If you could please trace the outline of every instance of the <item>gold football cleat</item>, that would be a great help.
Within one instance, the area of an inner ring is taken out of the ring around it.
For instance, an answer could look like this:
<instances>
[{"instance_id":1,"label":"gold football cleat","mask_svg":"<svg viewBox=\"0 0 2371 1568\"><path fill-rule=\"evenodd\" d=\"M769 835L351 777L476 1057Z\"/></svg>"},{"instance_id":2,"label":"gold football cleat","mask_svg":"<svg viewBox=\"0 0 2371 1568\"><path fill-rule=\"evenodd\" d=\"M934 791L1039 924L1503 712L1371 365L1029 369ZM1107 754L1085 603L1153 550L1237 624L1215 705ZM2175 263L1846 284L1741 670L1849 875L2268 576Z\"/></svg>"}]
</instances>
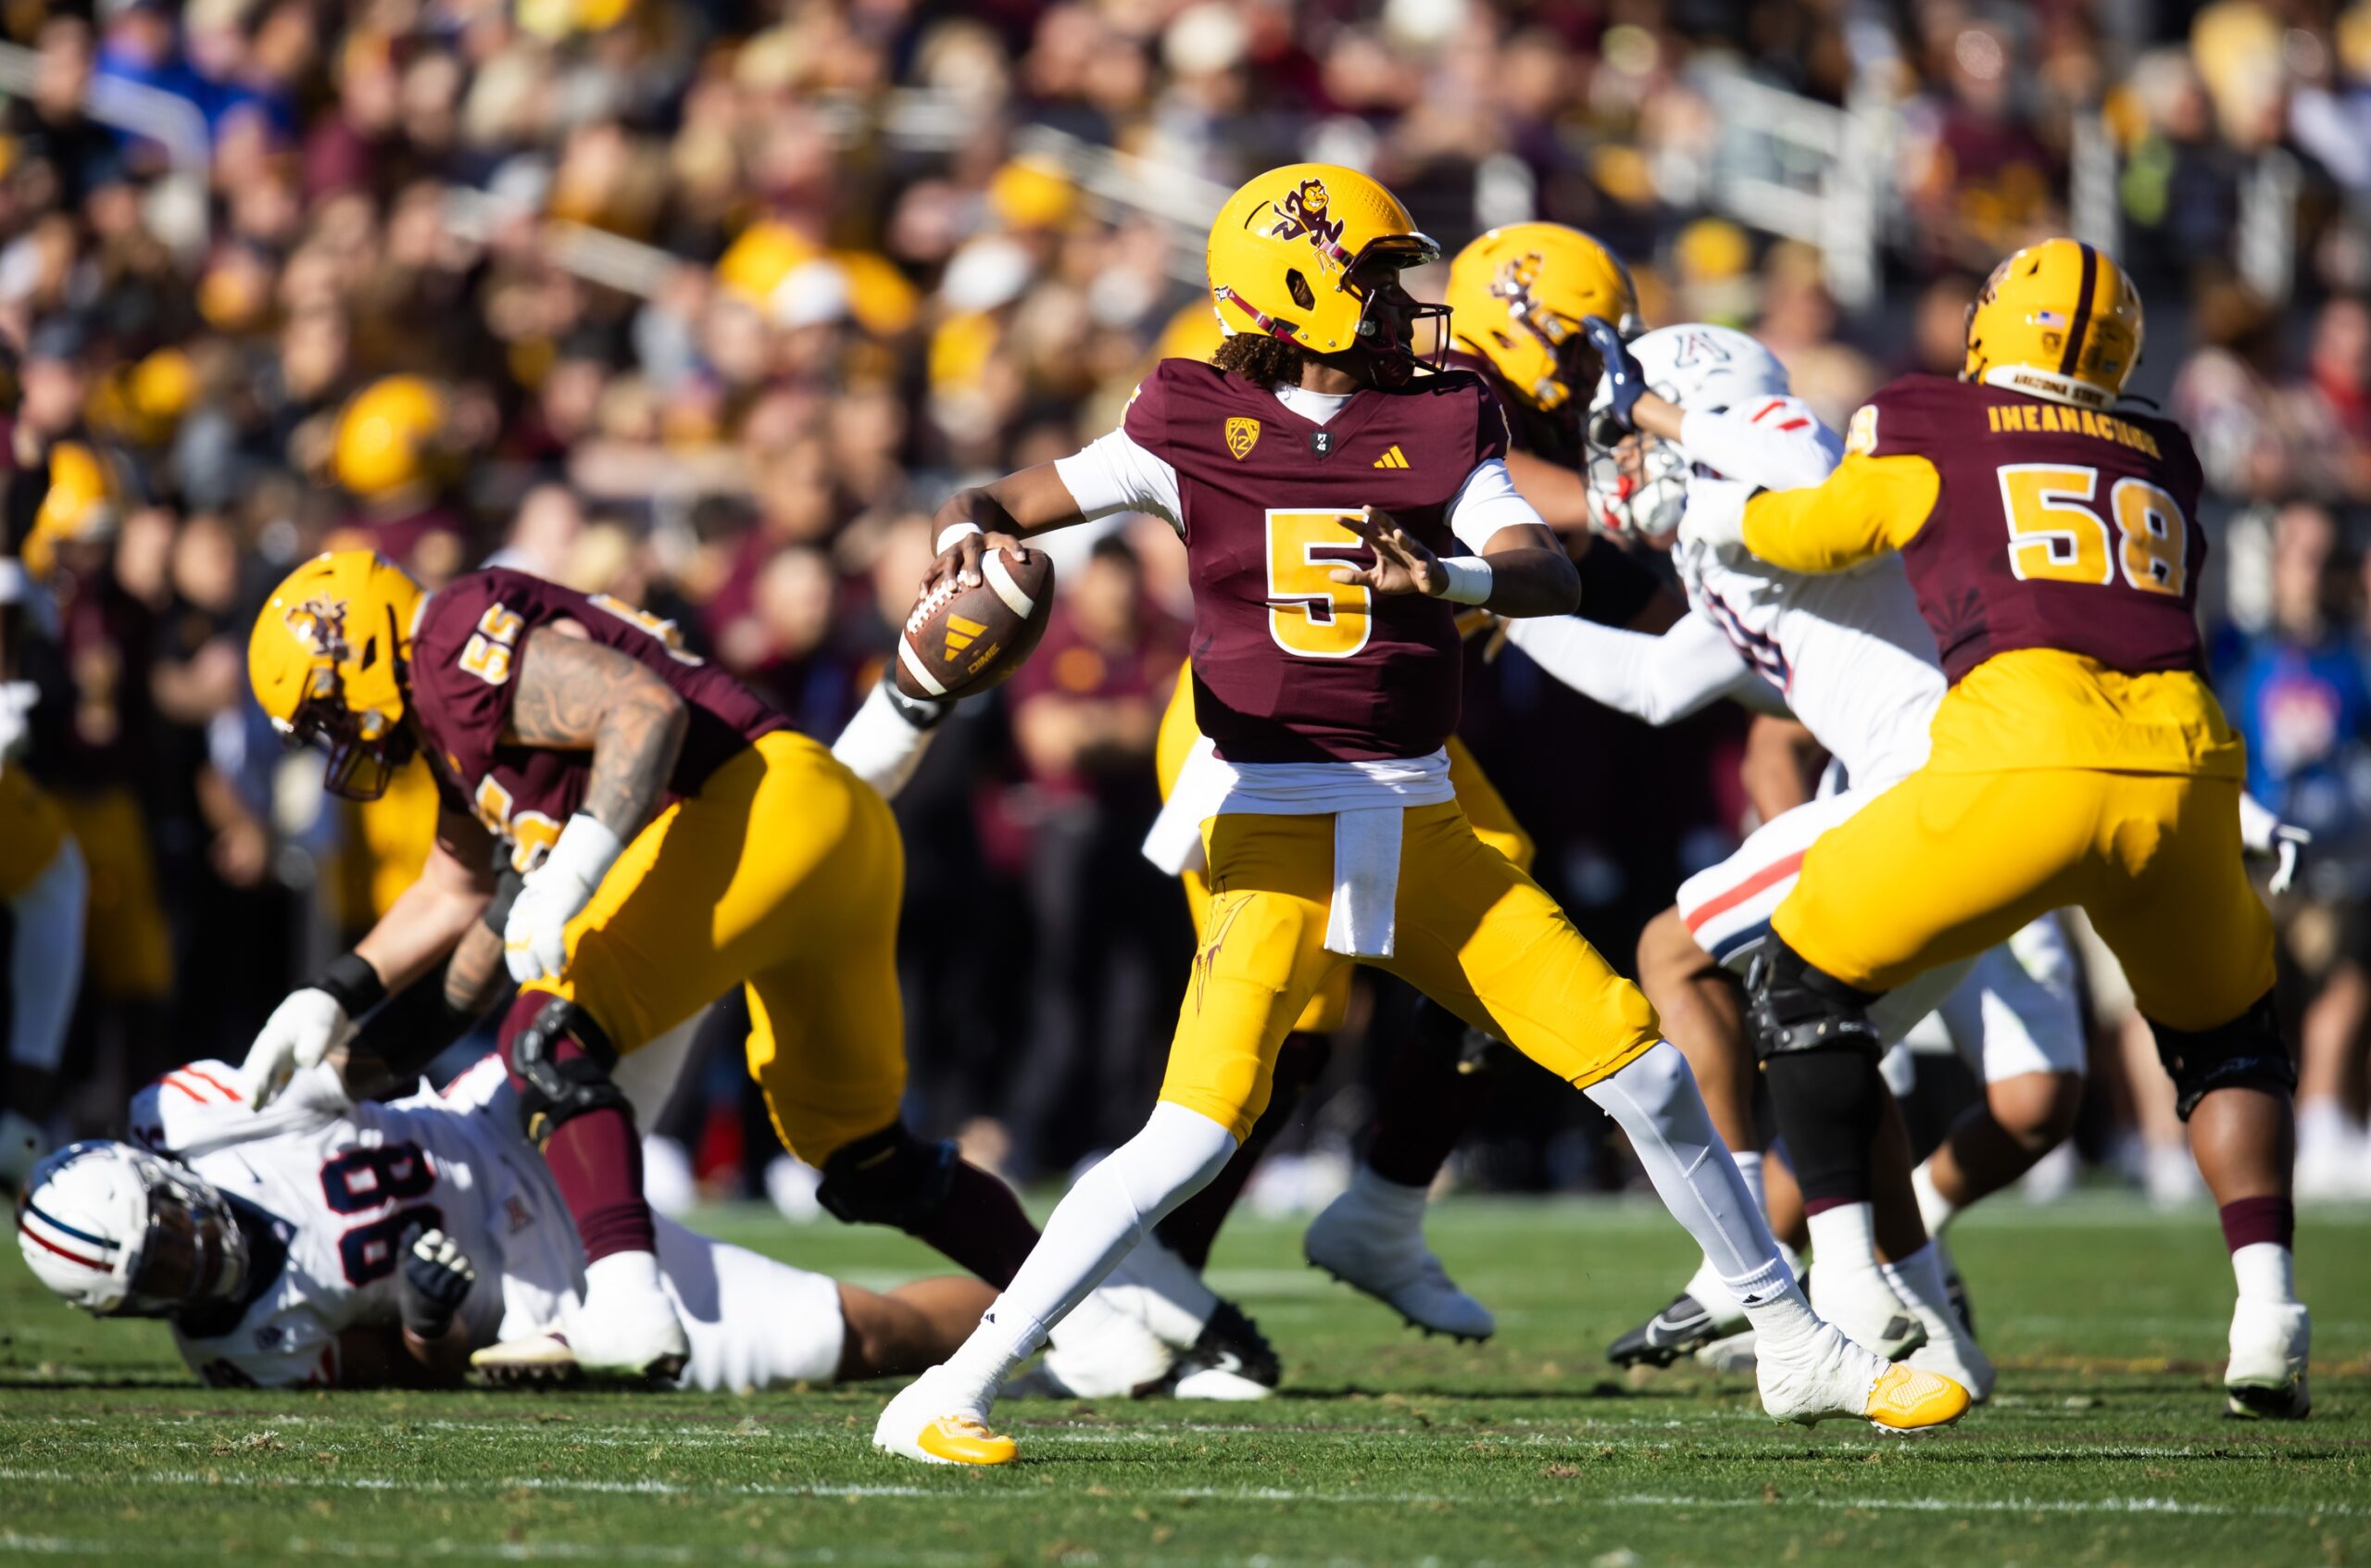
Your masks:
<instances>
[{"instance_id":1,"label":"gold football cleat","mask_svg":"<svg viewBox=\"0 0 2371 1568\"><path fill-rule=\"evenodd\" d=\"M1003 1465L1014 1462L1019 1454L1013 1438L993 1432L985 1423L969 1415L942 1416L923 1428L914 1442L924 1454L941 1462L979 1466Z\"/></svg>"},{"instance_id":2,"label":"gold football cleat","mask_svg":"<svg viewBox=\"0 0 2371 1568\"><path fill-rule=\"evenodd\" d=\"M1969 1391L1948 1377L1907 1364L1892 1364L1872 1384L1865 1413L1872 1424L1888 1431L1905 1432L1936 1429L1957 1422L1971 1406Z\"/></svg>"}]
</instances>

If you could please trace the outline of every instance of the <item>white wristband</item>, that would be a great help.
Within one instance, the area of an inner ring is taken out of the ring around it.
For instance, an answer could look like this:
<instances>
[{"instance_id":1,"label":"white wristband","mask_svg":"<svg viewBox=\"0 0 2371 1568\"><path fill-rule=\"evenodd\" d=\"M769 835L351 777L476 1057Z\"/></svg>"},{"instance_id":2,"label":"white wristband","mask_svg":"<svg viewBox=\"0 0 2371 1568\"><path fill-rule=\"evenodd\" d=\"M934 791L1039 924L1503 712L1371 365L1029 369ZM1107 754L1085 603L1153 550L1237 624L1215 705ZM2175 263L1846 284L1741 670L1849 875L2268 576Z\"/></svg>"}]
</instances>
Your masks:
<instances>
[{"instance_id":1,"label":"white wristband","mask_svg":"<svg viewBox=\"0 0 2371 1568\"><path fill-rule=\"evenodd\" d=\"M935 549L936 554L944 554L964 537L982 534L984 531L975 523L965 521L951 524L940 532L936 538Z\"/></svg>"},{"instance_id":2,"label":"white wristband","mask_svg":"<svg viewBox=\"0 0 2371 1568\"><path fill-rule=\"evenodd\" d=\"M537 871L537 875L575 880L589 893L597 888L622 850L623 843L608 826L583 811L572 815Z\"/></svg>"},{"instance_id":3,"label":"white wristband","mask_svg":"<svg viewBox=\"0 0 2371 1568\"><path fill-rule=\"evenodd\" d=\"M1485 605L1492 590L1492 568L1486 559L1478 557L1441 557L1437 563L1443 571L1447 582L1440 597L1449 602L1474 606Z\"/></svg>"}]
</instances>

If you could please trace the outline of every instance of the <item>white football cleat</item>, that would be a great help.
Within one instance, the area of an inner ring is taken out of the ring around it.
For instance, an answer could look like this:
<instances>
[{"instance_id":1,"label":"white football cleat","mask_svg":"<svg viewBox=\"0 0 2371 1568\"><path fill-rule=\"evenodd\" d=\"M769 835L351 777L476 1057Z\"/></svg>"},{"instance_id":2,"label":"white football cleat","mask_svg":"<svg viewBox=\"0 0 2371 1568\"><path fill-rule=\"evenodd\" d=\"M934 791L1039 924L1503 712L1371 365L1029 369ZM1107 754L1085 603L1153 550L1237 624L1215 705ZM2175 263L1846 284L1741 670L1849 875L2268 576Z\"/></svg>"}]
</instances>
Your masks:
<instances>
[{"instance_id":1,"label":"white football cleat","mask_svg":"<svg viewBox=\"0 0 2371 1568\"><path fill-rule=\"evenodd\" d=\"M586 1296L569 1316L567 1340L585 1372L671 1382L680 1376L689 1359L689 1342L671 1299L660 1286L656 1256L646 1251L615 1253L586 1265Z\"/></svg>"},{"instance_id":2,"label":"white football cleat","mask_svg":"<svg viewBox=\"0 0 2371 1568\"><path fill-rule=\"evenodd\" d=\"M1996 1372L1987 1354L1970 1336L1955 1332L1948 1335L1931 1334L1926 1343L1908 1354L1905 1364L1942 1375L1962 1386L1976 1404L1988 1400L1996 1381Z\"/></svg>"},{"instance_id":3,"label":"white football cleat","mask_svg":"<svg viewBox=\"0 0 2371 1568\"><path fill-rule=\"evenodd\" d=\"M1757 1334L1750 1328L1703 1346L1695 1354L1696 1362L1712 1372L1723 1374L1753 1374L1757 1365Z\"/></svg>"},{"instance_id":4,"label":"white football cleat","mask_svg":"<svg viewBox=\"0 0 2371 1568\"><path fill-rule=\"evenodd\" d=\"M551 1330L515 1340L498 1342L472 1352L470 1365L492 1383L506 1386L567 1386L582 1380L584 1371L564 1335Z\"/></svg>"},{"instance_id":5,"label":"white football cleat","mask_svg":"<svg viewBox=\"0 0 2371 1568\"><path fill-rule=\"evenodd\" d=\"M1885 1432L1909 1432L1948 1425L1963 1415L1971 1401L1965 1388L1951 1379L1929 1371L1889 1363L1845 1337L1833 1324L1825 1323L1780 1347L1764 1338L1757 1344L1756 1378L1765 1411L1775 1418L1808 1425L1835 1417L1861 1417Z\"/></svg>"},{"instance_id":6,"label":"white football cleat","mask_svg":"<svg viewBox=\"0 0 2371 1568\"><path fill-rule=\"evenodd\" d=\"M1496 1331L1491 1311L1455 1285L1424 1238L1422 1192L1385 1182L1362 1163L1355 1173L1351 1184L1311 1222L1304 1237L1304 1254L1311 1265L1394 1309L1411 1326L1463 1340L1485 1340Z\"/></svg>"},{"instance_id":7,"label":"white football cleat","mask_svg":"<svg viewBox=\"0 0 2371 1568\"><path fill-rule=\"evenodd\" d=\"M989 1429L987 1401L954 1386L942 1364L930 1369L895 1396L877 1420L872 1444L878 1449L926 1463L990 1466L1012 1463L1018 1456L1014 1440Z\"/></svg>"},{"instance_id":8,"label":"white football cleat","mask_svg":"<svg viewBox=\"0 0 2371 1568\"><path fill-rule=\"evenodd\" d=\"M1839 1329L1847 1337L1889 1361L1899 1361L1927 1340L1926 1331L1914 1312L1875 1267L1849 1268L1823 1264L1815 1258L1804 1286L1814 1314Z\"/></svg>"},{"instance_id":9,"label":"white football cleat","mask_svg":"<svg viewBox=\"0 0 2371 1568\"><path fill-rule=\"evenodd\" d=\"M2311 1411L2307 1371L2310 1342L2310 1317L2304 1304L2253 1301L2243 1298L2237 1301L2229 1333L2230 1356L2225 1377L2227 1414L2241 1419L2303 1419Z\"/></svg>"},{"instance_id":10,"label":"white football cleat","mask_svg":"<svg viewBox=\"0 0 2371 1568\"><path fill-rule=\"evenodd\" d=\"M1047 1397L1095 1399L1139 1398L1159 1388L1168 1377L1178 1355L1142 1321L1118 1305L1101 1289L1092 1293L1052 1329L1041 1361L1029 1381L1028 1391Z\"/></svg>"}]
</instances>

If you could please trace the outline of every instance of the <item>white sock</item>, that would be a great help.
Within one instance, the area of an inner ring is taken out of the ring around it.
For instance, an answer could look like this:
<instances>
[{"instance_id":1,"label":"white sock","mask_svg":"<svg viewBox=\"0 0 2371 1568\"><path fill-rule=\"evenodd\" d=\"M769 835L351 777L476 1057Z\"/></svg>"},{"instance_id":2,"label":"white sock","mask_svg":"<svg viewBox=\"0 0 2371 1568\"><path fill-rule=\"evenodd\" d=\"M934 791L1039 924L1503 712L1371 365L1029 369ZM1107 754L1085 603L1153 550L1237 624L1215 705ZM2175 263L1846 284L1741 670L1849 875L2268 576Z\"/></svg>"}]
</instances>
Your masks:
<instances>
[{"instance_id":1,"label":"white sock","mask_svg":"<svg viewBox=\"0 0 2371 1568\"><path fill-rule=\"evenodd\" d=\"M1912 1183L1921 1217L1927 1234L1932 1238L1940 1239L1959 1207L1940 1193L1932 1177L1930 1160L1921 1162L1913 1172Z\"/></svg>"},{"instance_id":2,"label":"white sock","mask_svg":"<svg viewBox=\"0 0 2371 1568\"><path fill-rule=\"evenodd\" d=\"M1662 1202L1693 1238L1756 1329L1778 1343L1792 1339L1818 1326L1731 1156L1714 1130L1685 1057L1664 1040L1607 1079L1588 1086L1584 1092L1621 1125Z\"/></svg>"},{"instance_id":3,"label":"white sock","mask_svg":"<svg viewBox=\"0 0 2371 1568\"><path fill-rule=\"evenodd\" d=\"M2239 1298L2283 1304L2296 1303L2293 1252L2290 1248L2271 1241L2245 1245L2229 1254Z\"/></svg>"},{"instance_id":4,"label":"white sock","mask_svg":"<svg viewBox=\"0 0 2371 1568\"><path fill-rule=\"evenodd\" d=\"M659 1293L661 1289L659 1268L655 1252L645 1250L618 1251L588 1263L585 1269L587 1304L598 1298L627 1294Z\"/></svg>"},{"instance_id":5,"label":"white sock","mask_svg":"<svg viewBox=\"0 0 2371 1568\"><path fill-rule=\"evenodd\" d=\"M1756 1211L1762 1215L1766 1226L1768 1216L1764 1165L1765 1155L1759 1151L1733 1151L1732 1159L1751 1198Z\"/></svg>"},{"instance_id":6,"label":"white sock","mask_svg":"<svg viewBox=\"0 0 2371 1568\"><path fill-rule=\"evenodd\" d=\"M984 1410L1015 1367L1041 1346L1051 1325L1060 1323L1172 1209L1206 1185L1233 1155L1237 1143L1226 1128L1198 1112L1165 1101L1157 1104L1144 1129L1080 1178L1049 1216L1035 1248L945 1368L979 1398Z\"/></svg>"},{"instance_id":7,"label":"white sock","mask_svg":"<svg viewBox=\"0 0 2371 1568\"><path fill-rule=\"evenodd\" d=\"M1878 1265L1885 1279L1927 1330L1931 1339L1960 1337L1961 1327L1950 1303L1940 1246L1931 1240L1906 1260Z\"/></svg>"},{"instance_id":8,"label":"white sock","mask_svg":"<svg viewBox=\"0 0 2371 1568\"><path fill-rule=\"evenodd\" d=\"M1838 1205L1809 1215L1807 1219L1814 1267L1825 1270L1874 1270L1876 1266L1873 1205L1866 1201Z\"/></svg>"}]
</instances>

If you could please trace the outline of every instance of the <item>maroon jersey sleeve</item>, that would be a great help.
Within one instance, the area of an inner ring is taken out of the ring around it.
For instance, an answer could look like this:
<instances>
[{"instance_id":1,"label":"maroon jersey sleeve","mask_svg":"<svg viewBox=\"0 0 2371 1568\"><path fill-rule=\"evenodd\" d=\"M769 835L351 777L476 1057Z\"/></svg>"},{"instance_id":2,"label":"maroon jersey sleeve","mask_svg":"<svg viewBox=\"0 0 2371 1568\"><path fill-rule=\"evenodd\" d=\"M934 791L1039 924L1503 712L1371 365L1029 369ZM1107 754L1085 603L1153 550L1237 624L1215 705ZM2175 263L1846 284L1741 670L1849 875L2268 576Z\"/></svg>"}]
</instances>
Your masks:
<instances>
[{"instance_id":1,"label":"maroon jersey sleeve","mask_svg":"<svg viewBox=\"0 0 2371 1568\"><path fill-rule=\"evenodd\" d=\"M1996 654L2035 647L2064 649L2126 672L2199 670L2202 659L2194 610L2207 545L2196 520L2202 475L2185 433L2171 421L2135 411L2098 412L2050 403L2000 388L1915 375L1891 384L1854 417L1847 435L1847 453L1922 458L1935 468L1940 485L1929 517L1901 552L1909 576L1953 682Z\"/></svg>"}]
</instances>

